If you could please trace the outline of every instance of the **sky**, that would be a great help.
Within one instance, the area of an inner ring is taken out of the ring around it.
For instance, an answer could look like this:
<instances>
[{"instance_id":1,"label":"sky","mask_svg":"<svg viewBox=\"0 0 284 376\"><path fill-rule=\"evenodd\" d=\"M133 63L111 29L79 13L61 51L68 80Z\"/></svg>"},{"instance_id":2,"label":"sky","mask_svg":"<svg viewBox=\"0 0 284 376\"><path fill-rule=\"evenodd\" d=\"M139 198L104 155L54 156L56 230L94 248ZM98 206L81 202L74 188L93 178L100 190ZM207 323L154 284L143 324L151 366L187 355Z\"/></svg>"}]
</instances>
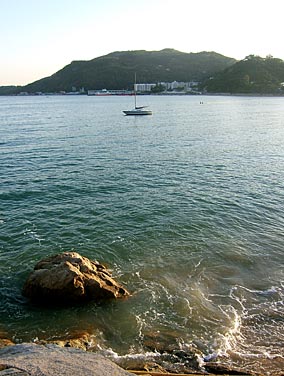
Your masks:
<instances>
[{"instance_id":1,"label":"sky","mask_svg":"<svg viewBox=\"0 0 284 376\"><path fill-rule=\"evenodd\" d=\"M284 0L278 0L78 0L0 0L0 86L9 85L24 85L49 76L75 60L89 60L116 51L139 50L160 50L166 48L172 48L184 52L214 51L239 60L251 54L262 56L270 55L284 60L284 49L282 40L283 28Z\"/></svg>"}]
</instances>

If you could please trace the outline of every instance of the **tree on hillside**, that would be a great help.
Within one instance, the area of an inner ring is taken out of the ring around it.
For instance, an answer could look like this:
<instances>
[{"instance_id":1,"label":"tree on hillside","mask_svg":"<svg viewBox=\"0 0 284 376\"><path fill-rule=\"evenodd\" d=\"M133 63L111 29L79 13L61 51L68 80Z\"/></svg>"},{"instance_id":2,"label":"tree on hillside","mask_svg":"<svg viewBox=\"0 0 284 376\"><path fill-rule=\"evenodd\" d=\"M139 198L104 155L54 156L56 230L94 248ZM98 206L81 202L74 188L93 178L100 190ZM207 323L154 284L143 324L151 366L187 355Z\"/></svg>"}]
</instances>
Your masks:
<instances>
[{"instance_id":1,"label":"tree on hillside","mask_svg":"<svg viewBox=\"0 0 284 376\"><path fill-rule=\"evenodd\" d=\"M277 94L283 92L283 87L280 82L284 82L284 62L280 59L276 59L269 55L265 58L253 55L248 55L242 60L229 67L203 83L203 87L209 92L242 93L246 93Z\"/></svg>"}]
</instances>

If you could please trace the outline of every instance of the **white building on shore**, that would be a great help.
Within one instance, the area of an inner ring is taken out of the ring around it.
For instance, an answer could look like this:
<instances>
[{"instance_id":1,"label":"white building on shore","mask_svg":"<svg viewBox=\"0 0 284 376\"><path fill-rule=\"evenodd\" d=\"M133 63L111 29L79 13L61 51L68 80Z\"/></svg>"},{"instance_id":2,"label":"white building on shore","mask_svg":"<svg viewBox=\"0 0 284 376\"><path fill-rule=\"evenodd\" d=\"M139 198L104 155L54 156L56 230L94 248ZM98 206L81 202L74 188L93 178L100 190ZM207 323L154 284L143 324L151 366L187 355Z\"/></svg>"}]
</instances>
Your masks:
<instances>
[{"instance_id":1,"label":"white building on shore","mask_svg":"<svg viewBox=\"0 0 284 376\"><path fill-rule=\"evenodd\" d=\"M146 92L151 92L152 88L153 88L157 85L161 85L165 87L165 91L182 91L189 92L194 91L198 85L198 81L182 82L174 81L172 82L166 82L150 83L140 83L136 84L136 91L141 93Z\"/></svg>"},{"instance_id":2,"label":"white building on shore","mask_svg":"<svg viewBox=\"0 0 284 376\"><path fill-rule=\"evenodd\" d=\"M136 91L139 92L151 92L152 88L156 86L156 84L154 83L139 83L134 85L136 85Z\"/></svg>"}]
</instances>

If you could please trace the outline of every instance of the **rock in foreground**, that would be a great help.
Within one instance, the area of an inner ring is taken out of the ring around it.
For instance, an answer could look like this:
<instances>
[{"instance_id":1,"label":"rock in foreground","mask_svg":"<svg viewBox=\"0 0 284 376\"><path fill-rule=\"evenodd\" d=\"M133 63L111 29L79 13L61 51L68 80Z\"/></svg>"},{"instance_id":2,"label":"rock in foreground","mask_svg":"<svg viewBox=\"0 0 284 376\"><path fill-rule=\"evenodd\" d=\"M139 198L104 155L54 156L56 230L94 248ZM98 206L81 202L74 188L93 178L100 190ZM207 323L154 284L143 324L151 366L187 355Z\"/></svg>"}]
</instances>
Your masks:
<instances>
[{"instance_id":1,"label":"rock in foreground","mask_svg":"<svg viewBox=\"0 0 284 376\"><path fill-rule=\"evenodd\" d=\"M98 301L103 299L120 298L129 296L129 292L112 278L110 273L104 266L99 263L82 256L75 252L64 252L64 253L49 257L36 264L33 271L29 276L23 288L23 295L34 301L48 303L55 303L60 302L69 303L73 303L93 300Z\"/></svg>"},{"instance_id":2,"label":"rock in foreground","mask_svg":"<svg viewBox=\"0 0 284 376\"><path fill-rule=\"evenodd\" d=\"M44 346L32 344L19 344L21 345L9 346L0 350L0 376L5 368L14 372L9 374L14 374L34 376L110 376L130 376L131 374L100 355L85 351L71 348L61 348L55 345L50 345Z\"/></svg>"}]
</instances>

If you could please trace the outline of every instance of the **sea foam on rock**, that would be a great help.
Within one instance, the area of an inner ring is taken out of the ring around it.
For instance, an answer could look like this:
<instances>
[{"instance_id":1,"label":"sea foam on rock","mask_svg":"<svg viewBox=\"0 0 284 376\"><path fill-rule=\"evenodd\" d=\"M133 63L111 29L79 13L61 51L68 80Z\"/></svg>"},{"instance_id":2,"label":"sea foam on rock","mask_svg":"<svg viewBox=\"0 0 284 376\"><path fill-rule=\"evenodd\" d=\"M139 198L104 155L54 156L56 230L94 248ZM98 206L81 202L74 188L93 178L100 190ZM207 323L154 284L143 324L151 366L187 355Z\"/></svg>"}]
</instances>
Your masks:
<instances>
[{"instance_id":1,"label":"sea foam on rock","mask_svg":"<svg viewBox=\"0 0 284 376\"><path fill-rule=\"evenodd\" d=\"M35 302L50 303L72 303L88 301L92 300L97 301L104 299L117 298L122 298L130 295L128 291L120 284L113 279L109 270L104 266L96 261L92 261L75 252L65 252L44 259L36 264L33 271L28 277L23 288L23 295Z\"/></svg>"}]
</instances>

